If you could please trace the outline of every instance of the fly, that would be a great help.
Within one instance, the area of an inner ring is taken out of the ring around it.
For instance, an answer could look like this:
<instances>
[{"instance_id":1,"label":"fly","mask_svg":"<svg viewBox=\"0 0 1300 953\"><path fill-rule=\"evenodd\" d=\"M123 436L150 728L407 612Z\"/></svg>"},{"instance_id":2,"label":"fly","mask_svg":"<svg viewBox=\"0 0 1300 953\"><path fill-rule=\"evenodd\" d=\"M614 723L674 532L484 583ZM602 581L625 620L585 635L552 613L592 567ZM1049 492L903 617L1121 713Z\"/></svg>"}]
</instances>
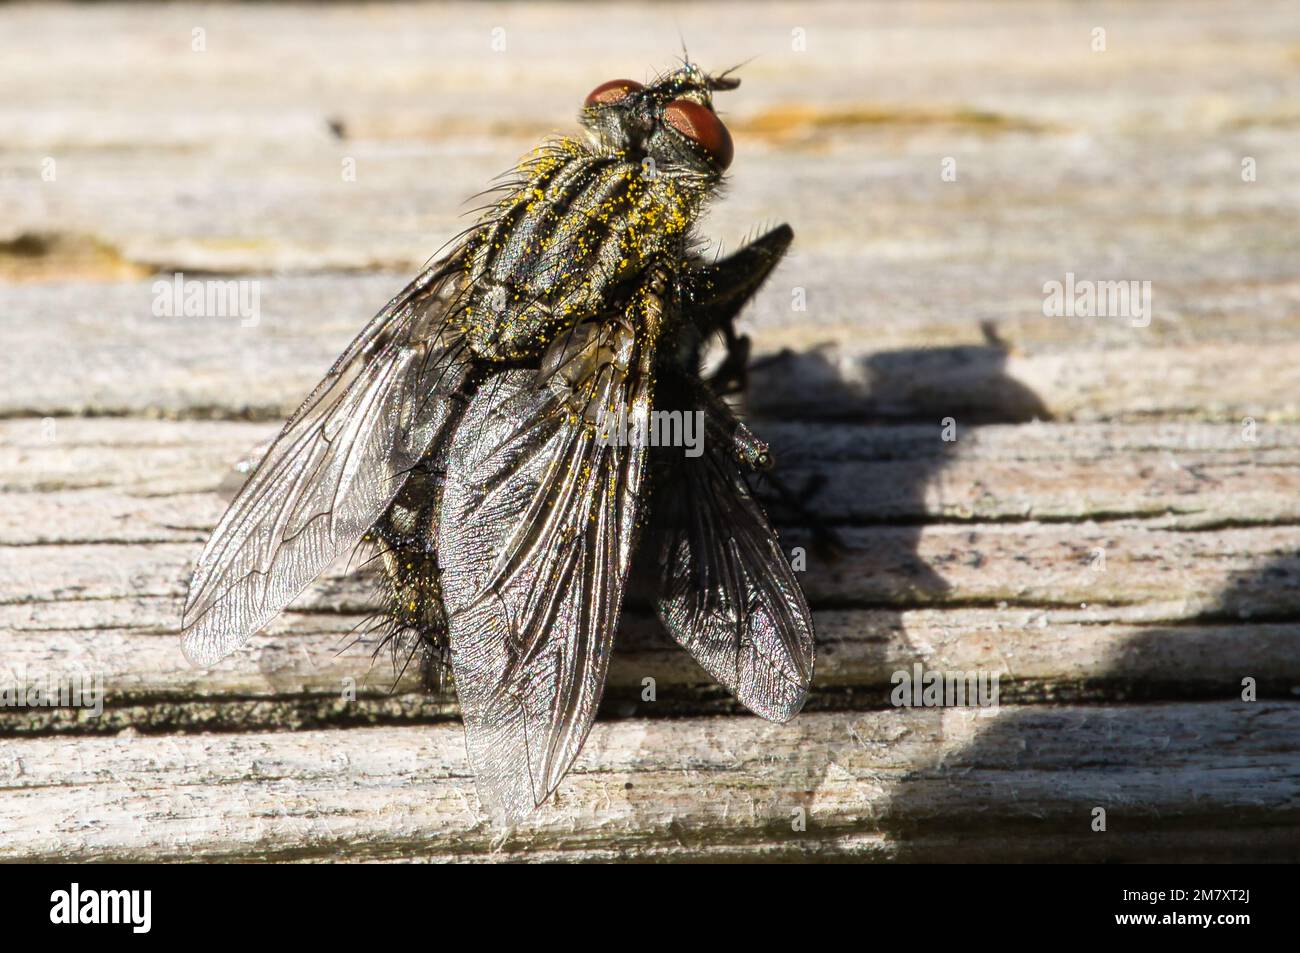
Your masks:
<instances>
[{"instance_id":1,"label":"fly","mask_svg":"<svg viewBox=\"0 0 1300 953\"><path fill-rule=\"evenodd\" d=\"M658 616L675 639L750 710L773 721L788 721L804 704L813 672L814 636L805 598L747 477L772 466L769 452L720 397L742 381L749 341L734 332L734 319L787 250L793 232L781 225L721 261L704 259L693 231L704 204L717 194L734 152L730 134L713 109L712 95L740 84L687 65L646 85L625 79L603 83L588 94L579 118L587 137L548 140L521 163L477 222L369 322L287 423L215 528L195 568L182 621L184 653L196 665L209 666L246 643L340 554L365 541L375 545L385 596L380 616L390 642L418 646L455 684L480 797L496 815L518 821L550 796L582 748L600 699L633 555L650 567ZM701 448L691 455L625 436L649 433L656 411L684 409L702 423ZM701 376L701 347L714 334L725 339L728 359L709 381Z\"/></svg>"}]
</instances>

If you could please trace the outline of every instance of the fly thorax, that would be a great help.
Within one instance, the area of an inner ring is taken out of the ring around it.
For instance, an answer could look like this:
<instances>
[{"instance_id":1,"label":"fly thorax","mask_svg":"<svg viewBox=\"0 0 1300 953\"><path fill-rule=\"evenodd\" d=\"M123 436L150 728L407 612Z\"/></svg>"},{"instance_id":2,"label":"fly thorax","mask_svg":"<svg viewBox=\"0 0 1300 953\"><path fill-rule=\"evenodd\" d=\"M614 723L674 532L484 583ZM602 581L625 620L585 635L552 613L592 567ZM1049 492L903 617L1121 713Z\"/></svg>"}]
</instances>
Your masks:
<instances>
[{"instance_id":1,"label":"fly thorax","mask_svg":"<svg viewBox=\"0 0 1300 953\"><path fill-rule=\"evenodd\" d=\"M621 154L597 154L578 146L554 146L534 169L526 163L527 183L506 197L489 215L469 251L463 320L469 343L477 354L497 360L538 356L560 332L607 310L625 287L635 285L651 262L679 254L702 200L695 191L648 165Z\"/></svg>"}]
</instances>

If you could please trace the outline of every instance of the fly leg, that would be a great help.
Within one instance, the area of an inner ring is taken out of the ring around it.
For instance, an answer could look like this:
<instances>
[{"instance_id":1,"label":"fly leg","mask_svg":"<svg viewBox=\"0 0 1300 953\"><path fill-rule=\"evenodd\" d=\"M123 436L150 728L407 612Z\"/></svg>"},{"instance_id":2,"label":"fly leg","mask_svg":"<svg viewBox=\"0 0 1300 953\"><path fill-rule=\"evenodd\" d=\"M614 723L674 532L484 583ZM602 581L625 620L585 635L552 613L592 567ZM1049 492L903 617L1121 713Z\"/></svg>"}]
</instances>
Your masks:
<instances>
[{"instance_id":1,"label":"fly leg","mask_svg":"<svg viewBox=\"0 0 1300 953\"><path fill-rule=\"evenodd\" d=\"M735 318L780 261L794 237L789 225L781 225L713 264L692 269L688 275L688 310L702 338L721 333L726 347L726 357L708 381L708 394L699 398L713 404L718 420L725 420L727 432L719 437L730 441L735 456L749 471L760 474L773 493L767 496L780 507L787 521L807 526L813 534L814 545L821 554L829 556L842 552L845 547L833 528L812 511L807 502L824 486L824 477L813 476L797 491L773 473L774 460L769 448L733 414L720 396L743 391L747 385L751 339L734 331Z\"/></svg>"},{"instance_id":2,"label":"fly leg","mask_svg":"<svg viewBox=\"0 0 1300 953\"><path fill-rule=\"evenodd\" d=\"M687 276L689 313L703 339L720 332L726 345L726 357L708 381L715 393L723 395L741 392L747 387L750 339L737 333L734 326L735 318L780 261L793 238L793 232L786 224L772 230L730 255L711 264L692 269Z\"/></svg>"},{"instance_id":3,"label":"fly leg","mask_svg":"<svg viewBox=\"0 0 1300 953\"><path fill-rule=\"evenodd\" d=\"M811 534L814 548L823 559L836 559L847 553L847 547L835 529L819 515L811 510L809 503L826 484L825 475L815 474L808 477L798 491L771 472L764 474L766 484L773 490L779 513L784 518L777 521L795 523L806 527Z\"/></svg>"},{"instance_id":4,"label":"fly leg","mask_svg":"<svg viewBox=\"0 0 1300 953\"><path fill-rule=\"evenodd\" d=\"M819 474L811 475L797 491L774 473L776 461L767 443L758 438L732 411L729 405L707 387L697 384L696 400L709 408L709 418L716 423L717 429L711 438L729 442L733 455L748 471L759 475L759 488L770 487L771 493L760 494L768 504L775 503L781 517L778 521L804 526L811 532L814 547L822 558L833 559L845 554L846 547L835 529L810 508L809 501L825 486L826 478Z\"/></svg>"},{"instance_id":5,"label":"fly leg","mask_svg":"<svg viewBox=\"0 0 1300 953\"><path fill-rule=\"evenodd\" d=\"M735 332L733 319L729 318L720 327L726 347L726 356L714 373L707 380L714 392L722 396L744 392L748 386L748 373L751 342L747 335L739 335Z\"/></svg>"},{"instance_id":6,"label":"fly leg","mask_svg":"<svg viewBox=\"0 0 1300 953\"><path fill-rule=\"evenodd\" d=\"M814 547L823 558L837 558L845 553L846 547L835 529L810 508L809 503L825 485L827 479L821 474L812 474L804 482L802 488L795 490L774 472L775 460L767 444L759 439L738 419L732 437L732 446L737 458L752 471L760 474L760 490L764 484L771 488L778 511L781 518L777 522L790 522L807 527L812 535Z\"/></svg>"}]
</instances>

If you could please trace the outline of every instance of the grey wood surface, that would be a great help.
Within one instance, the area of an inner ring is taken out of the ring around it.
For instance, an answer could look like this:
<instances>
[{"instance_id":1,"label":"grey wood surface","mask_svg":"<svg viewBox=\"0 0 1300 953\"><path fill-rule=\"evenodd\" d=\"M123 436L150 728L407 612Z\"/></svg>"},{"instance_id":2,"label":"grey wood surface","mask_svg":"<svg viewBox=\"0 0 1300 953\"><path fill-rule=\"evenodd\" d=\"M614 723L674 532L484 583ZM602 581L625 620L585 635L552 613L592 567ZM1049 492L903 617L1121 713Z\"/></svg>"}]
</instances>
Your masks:
<instances>
[{"instance_id":1,"label":"grey wood surface","mask_svg":"<svg viewBox=\"0 0 1300 953\"><path fill-rule=\"evenodd\" d=\"M104 714L0 706L0 859L430 859L1297 860L1300 841L1300 27L1293 4L1160 4L768 4L745 8L542 5L3 5L0 19L0 681L82 671L103 676ZM338 564L240 654L205 672L184 663L175 632L189 570L235 483L232 466L274 431L359 327L463 222L467 199L547 133L572 131L580 98L599 81L671 67L681 33L697 61L719 69L747 58L741 90L718 99L738 144L730 184L702 230L728 248L763 223L790 221L797 244L745 317L758 358L746 407L816 516L835 526L846 546L839 560L820 557L802 520L776 510L788 545L810 547L804 583L817 618L819 662L809 710L784 727L745 715L635 606L623 621L600 722L554 802L517 831L497 830L477 811L452 693L430 694L349 639L371 604L370 582ZM1044 315L1044 285L1069 273L1081 279L1151 281L1151 322ZM1000 673L1000 706L986 710L894 708L890 678L918 663L932 670ZM155 282L178 273L257 288L258 319L155 315Z\"/></svg>"}]
</instances>

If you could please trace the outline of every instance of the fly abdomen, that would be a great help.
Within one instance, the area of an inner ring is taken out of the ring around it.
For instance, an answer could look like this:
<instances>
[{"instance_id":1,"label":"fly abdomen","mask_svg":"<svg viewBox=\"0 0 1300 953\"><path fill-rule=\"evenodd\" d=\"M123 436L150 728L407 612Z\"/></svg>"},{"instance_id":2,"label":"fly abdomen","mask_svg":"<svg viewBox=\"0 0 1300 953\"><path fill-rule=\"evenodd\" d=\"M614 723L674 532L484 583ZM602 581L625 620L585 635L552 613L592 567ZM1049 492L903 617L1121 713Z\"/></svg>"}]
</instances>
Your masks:
<instances>
[{"instance_id":1,"label":"fly abdomen","mask_svg":"<svg viewBox=\"0 0 1300 953\"><path fill-rule=\"evenodd\" d=\"M439 567L434 544L437 533L437 516L442 473L426 460L415 468L403 488L367 537L376 546L383 606L378 612L376 655L386 647L390 650L399 676L413 660L419 662L426 684L441 686L449 671L447 622L443 606Z\"/></svg>"}]
</instances>

